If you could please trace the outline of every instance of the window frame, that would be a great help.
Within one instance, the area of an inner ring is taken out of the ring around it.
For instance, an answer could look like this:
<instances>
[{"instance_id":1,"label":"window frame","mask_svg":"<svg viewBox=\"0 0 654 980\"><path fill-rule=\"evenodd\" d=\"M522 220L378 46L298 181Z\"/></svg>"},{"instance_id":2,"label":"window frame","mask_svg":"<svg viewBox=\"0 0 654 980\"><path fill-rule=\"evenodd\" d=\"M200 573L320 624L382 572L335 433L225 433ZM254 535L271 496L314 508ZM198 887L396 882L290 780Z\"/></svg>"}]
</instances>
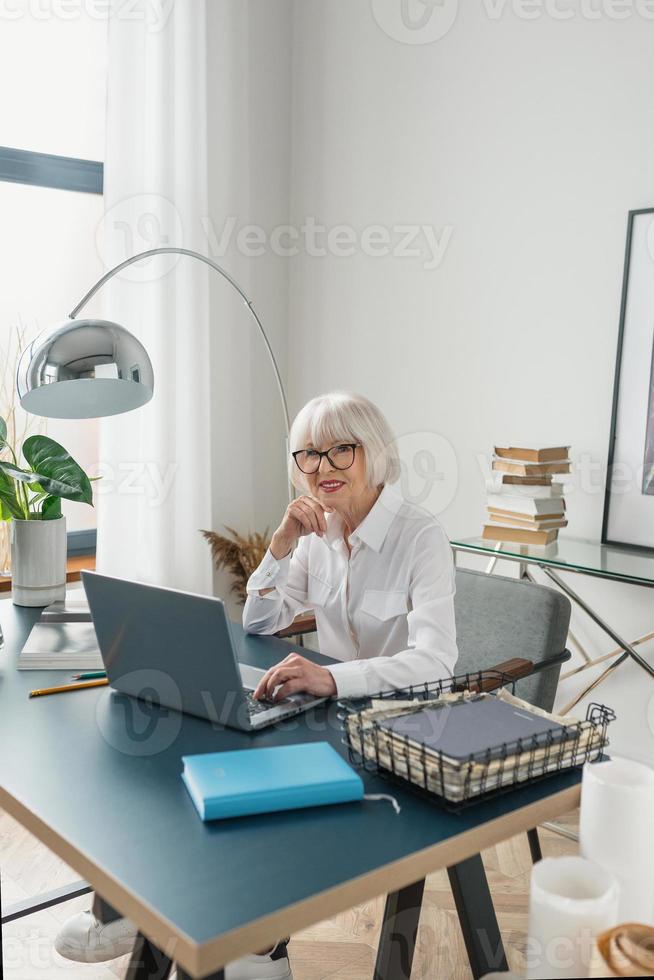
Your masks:
<instances>
[{"instance_id":1,"label":"window frame","mask_svg":"<svg viewBox=\"0 0 654 980\"><path fill-rule=\"evenodd\" d=\"M104 167L103 162L0 146L0 181L85 193L103 195ZM67 532L67 555L95 554L97 541L97 529L87 529Z\"/></svg>"},{"instance_id":2,"label":"window frame","mask_svg":"<svg viewBox=\"0 0 654 980\"><path fill-rule=\"evenodd\" d=\"M95 161L0 146L0 180L8 182L102 195L103 191L103 162Z\"/></svg>"}]
</instances>

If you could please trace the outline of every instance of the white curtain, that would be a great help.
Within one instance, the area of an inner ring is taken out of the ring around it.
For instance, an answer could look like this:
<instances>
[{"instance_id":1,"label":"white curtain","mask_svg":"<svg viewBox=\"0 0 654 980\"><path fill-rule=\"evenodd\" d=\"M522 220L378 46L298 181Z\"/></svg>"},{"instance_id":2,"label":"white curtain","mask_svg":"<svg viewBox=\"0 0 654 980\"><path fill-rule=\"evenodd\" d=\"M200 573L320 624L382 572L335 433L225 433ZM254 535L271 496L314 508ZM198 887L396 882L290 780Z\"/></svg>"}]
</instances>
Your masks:
<instances>
[{"instance_id":1,"label":"white curtain","mask_svg":"<svg viewBox=\"0 0 654 980\"><path fill-rule=\"evenodd\" d=\"M127 327L146 345L155 369L155 393L145 408L101 422L100 453L102 479L96 490L98 505L98 569L103 572L203 593L212 592L212 573L208 549L199 531L211 527L209 276L216 274L193 258L162 256L130 266L104 286L99 307L88 309ZM206 0L161 4L161 22L152 20L153 4L145 2L128 10L121 0L115 0L109 27L105 215L96 240L107 269L132 254L163 245L179 245L206 253L202 222L208 213L207 137Z\"/></svg>"}]
</instances>

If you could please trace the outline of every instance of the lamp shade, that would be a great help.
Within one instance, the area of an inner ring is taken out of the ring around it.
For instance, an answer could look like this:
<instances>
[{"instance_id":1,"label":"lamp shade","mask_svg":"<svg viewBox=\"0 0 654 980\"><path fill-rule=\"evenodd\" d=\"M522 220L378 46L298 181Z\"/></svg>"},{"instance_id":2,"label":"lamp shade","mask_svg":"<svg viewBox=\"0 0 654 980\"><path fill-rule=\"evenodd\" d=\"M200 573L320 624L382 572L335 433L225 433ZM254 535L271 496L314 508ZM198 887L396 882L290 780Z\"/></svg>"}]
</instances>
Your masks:
<instances>
[{"instance_id":1,"label":"lamp shade","mask_svg":"<svg viewBox=\"0 0 654 980\"><path fill-rule=\"evenodd\" d=\"M94 418L115 415L141 407L153 397L154 375L150 359L142 343L123 327L110 321L94 319L78 320L70 319L43 332L24 349L19 362L17 374L17 388L22 409L33 414L53 418Z\"/></svg>"}]
</instances>

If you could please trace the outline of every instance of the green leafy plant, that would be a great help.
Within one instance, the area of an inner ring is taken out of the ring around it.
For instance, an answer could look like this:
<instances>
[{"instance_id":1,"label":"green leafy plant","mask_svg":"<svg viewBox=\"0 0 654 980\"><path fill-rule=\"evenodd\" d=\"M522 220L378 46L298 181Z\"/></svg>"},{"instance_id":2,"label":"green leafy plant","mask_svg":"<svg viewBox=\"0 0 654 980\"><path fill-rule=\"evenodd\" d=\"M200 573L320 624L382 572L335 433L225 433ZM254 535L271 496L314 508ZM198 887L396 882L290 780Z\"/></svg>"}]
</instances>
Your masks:
<instances>
[{"instance_id":1,"label":"green leafy plant","mask_svg":"<svg viewBox=\"0 0 654 980\"><path fill-rule=\"evenodd\" d=\"M6 521L14 519L23 520L52 520L61 517L61 499L68 499L93 505L93 494L91 481L82 468L59 443L44 435L32 435L25 439L22 446L22 455L28 468L20 465L14 448L7 442L7 423L0 417L0 519Z\"/></svg>"}]
</instances>

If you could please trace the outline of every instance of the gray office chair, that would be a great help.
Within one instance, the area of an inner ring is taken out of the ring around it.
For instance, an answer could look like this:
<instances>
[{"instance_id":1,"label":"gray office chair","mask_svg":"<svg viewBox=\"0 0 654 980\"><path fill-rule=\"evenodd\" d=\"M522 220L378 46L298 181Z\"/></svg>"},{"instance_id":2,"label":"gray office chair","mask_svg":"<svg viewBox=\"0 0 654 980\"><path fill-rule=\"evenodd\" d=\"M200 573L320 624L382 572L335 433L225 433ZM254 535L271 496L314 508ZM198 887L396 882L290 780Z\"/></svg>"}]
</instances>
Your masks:
<instances>
[{"instance_id":1,"label":"gray office chair","mask_svg":"<svg viewBox=\"0 0 654 980\"><path fill-rule=\"evenodd\" d=\"M516 694L530 703L549 711L553 707L561 664L571 656L565 647L571 612L571 601L564 595L549 587L526 581L465 569L456 569L455 613L459 659L455 669L457 674L491 668L513 656L531 661L535 672L516 683Z\"/></svg>"}]
</instances>

